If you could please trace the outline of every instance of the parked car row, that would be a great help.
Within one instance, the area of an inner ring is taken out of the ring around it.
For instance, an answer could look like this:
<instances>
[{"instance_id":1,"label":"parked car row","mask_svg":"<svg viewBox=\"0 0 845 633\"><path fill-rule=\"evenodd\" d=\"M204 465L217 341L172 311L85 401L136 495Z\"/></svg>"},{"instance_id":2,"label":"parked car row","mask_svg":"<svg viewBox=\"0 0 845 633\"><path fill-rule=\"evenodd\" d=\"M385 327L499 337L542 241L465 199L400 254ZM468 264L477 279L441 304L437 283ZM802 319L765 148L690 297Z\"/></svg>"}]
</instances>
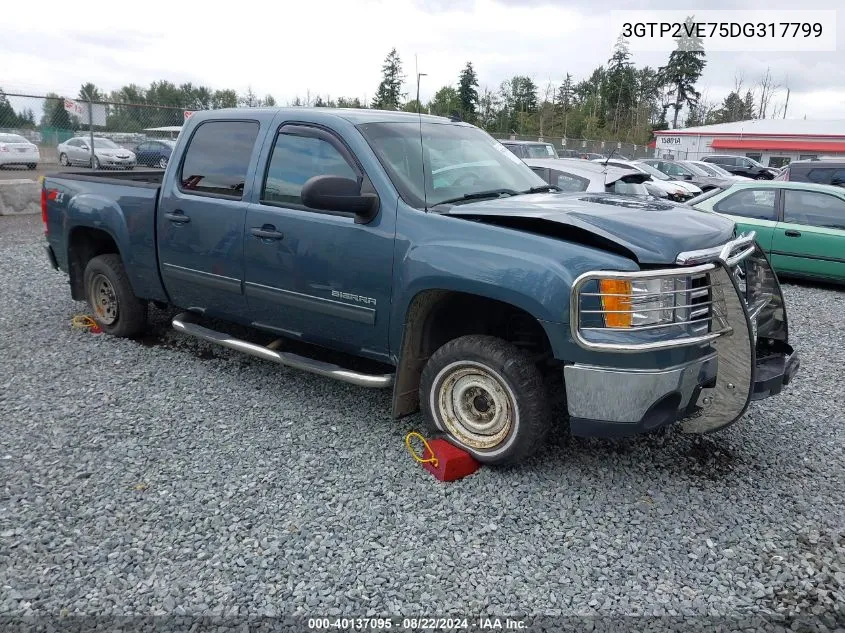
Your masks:
<instances>
[{"instance_id":1,"label":"parked car row","mask_svg":"<svg viewBox=\"0 0 845 633\"><path fill-rule=\"evenodd\" d=\"M770 257L773 268L782 275L845 283L845 161L796 161L778 171L763 167L751 159L740 156L714 155L695 160L645 159L633 161L613 156L587 160L577 157L560 158L551 143L523 141L503 141L504 145L523 160L534 172L563 193L600 192L645 198L660 198L686 203L694 208L726 216L737 223L739 232L755 230L760 248Z\"/></svg>"},{"instance_id":2,"label":"parked car row","mask_svg":"<svg viewBox=\"0 0 845 633\"><path fill-rule=\"evenodd\" d=\"M93 157L90 146L91 141L90 137L75 137L57 145L57 152L61 166L89 166L95 169L106 168L118 168L131 169L138 165L161 168L166 168L176 141L168 140L151 140L140 143L131 150L122 147L110 139L101 137L93 137L94 148ZM2 153L0 153L0 164L3 164ZM2 144L0 144L0 152L2 152Z\"/></svg>"}]
</instances>

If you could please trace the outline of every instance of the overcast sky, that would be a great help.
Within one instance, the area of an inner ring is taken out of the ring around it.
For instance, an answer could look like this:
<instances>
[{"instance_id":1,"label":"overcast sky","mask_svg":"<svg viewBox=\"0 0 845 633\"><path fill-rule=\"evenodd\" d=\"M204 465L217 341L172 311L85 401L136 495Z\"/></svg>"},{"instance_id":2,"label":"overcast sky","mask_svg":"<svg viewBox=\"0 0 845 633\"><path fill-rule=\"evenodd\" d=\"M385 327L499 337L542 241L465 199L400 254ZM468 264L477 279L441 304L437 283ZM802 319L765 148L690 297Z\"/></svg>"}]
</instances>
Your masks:
<instances>
[{"instance_id":1,"label":"overcast sky","mask_svg":"<svg viewBox=\"0 0 845 633\"><path fill-rule=\"evenodd\" d=\"M415 53L422 73L421 97L425 101L443 84L453 84L467 60L475 64L481 85L493 89L513 74L529 74L543 90L548 82L559 83L568 71L578 80L607 60L617 35L608 28L612 9L706 8L711 10L732 6L727 0L697 0L686 5L652 0L307 0L215 2L184 2L149 0L126 3L97 0L39 0L36 13L31 2L4 2L0 32L0 86L8 92L44 93L51 91L74 97L81 83L89 80L108 91L129 83L147 85L158 78L245 91L249 85L258 95L272 94L281 105L310 91L311 95L352 96L371 99L380 79L380 68L387 51L396 46L404 64L409 98L414 97ZM845 11L839 12L836 26L839 34L835 53L711 53L699 87L710 101L721 101L739 75L749 87L770 66L776 81L791 87L788 118L845 119ZM744 0L743 8L835 9L839 3L833 0L809 1L796 8L795 0ZM665 62L665 53L634 53L634 63L658 66Z\"/></svg>"}]
</instances>

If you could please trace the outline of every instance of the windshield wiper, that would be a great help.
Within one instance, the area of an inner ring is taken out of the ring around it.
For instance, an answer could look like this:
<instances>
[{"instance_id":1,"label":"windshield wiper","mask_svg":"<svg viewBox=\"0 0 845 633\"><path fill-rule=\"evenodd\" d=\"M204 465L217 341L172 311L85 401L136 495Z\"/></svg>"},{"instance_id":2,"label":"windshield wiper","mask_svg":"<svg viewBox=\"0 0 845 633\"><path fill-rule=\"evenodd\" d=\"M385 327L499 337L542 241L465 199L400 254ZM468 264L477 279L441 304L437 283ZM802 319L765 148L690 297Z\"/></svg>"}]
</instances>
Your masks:
<instances>
[{"instance_id":1,"label":"windshield wiper","mask_svg":"<svg viewBox=\"0 0 845 633\"><path fill-rule=\"evenodd\" d=\"M500 188L502 189L494 189L470 193L458 197L446 199L439 202L437 204L443 204L454 203L472 200L497 197L504 195L513 196L520 193L512 189Z\"/></svg>"},{"instance_id":2,"label":"windshield wiper","mask_svg":"<svg viewBox=\"0 0 845 633\"><path fill-rule=\"evenodd\" d=\"M547 184L542 186L535 186L521 192L521 193L526 194L540 193L552 191L563 191L558 185Z\"/></svg>"}]
</instances>

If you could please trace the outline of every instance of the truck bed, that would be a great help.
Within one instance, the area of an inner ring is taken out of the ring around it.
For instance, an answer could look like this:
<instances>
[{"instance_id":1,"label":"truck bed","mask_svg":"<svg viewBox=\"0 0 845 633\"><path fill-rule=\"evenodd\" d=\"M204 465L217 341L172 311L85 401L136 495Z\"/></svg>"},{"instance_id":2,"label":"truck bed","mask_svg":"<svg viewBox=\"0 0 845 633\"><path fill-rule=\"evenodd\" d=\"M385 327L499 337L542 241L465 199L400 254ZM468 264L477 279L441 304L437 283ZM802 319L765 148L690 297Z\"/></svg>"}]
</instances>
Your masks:
<instances>
[{"instance_id":1,"label":"truck bed","mask_svg":"<svg viewBox=\"0 0 845 633\"><path fill-rule=\"evenodd\" d=\"M60 269L69 272L69 249L74 240L93 231L113 242L122 259L136 296L146 299L165 301L166 297L158 271L156 248L156 208L164 172L157 170L128 171L86 170L50 173L45 176L43 185L47 193L47 239Z\"/></svg>"},{"instance_id":2,"label":"truck bed","mask_svg":"<svg viewBox=\"0 0 845 633\"><path fill-rule=\"evenodd\" d=\"M128 186L141 186L157 188L161 185L164 174L164 170L128 170L103 169L97 170L86 169L49 173L46 177L81 181L115 183L117 181Z\"/></svg>"}]
</instances>

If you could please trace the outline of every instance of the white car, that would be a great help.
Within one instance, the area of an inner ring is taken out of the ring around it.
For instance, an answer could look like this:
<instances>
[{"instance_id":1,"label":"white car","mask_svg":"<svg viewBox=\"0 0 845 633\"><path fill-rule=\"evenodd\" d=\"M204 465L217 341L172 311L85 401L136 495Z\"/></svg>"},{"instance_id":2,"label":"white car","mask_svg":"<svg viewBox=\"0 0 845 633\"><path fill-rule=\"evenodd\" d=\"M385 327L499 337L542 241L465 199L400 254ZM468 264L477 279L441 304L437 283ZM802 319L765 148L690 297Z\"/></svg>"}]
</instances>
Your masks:
<instances>
[{"instance_id":1,"label":"white car","mask_svg":"<svg viewBox=\"0 0 845 633\"><path fill-rule=\"evenodd\" d=\"M30 169L35 169L40 160L40 153L38 147L21 135L8 133L0 133L0 168L9 165L20 165L25 166Z\"/></svg>"},{"instance_id":2,"label":"white car","mask_svg":"<svg viewBox=\"0 0 845 633\"><path fill-rule=\"evenodd\" d=\"M651 184L666 192L670 199L681 202L701 194L702 190L697 186L691 183L685 181L675 180L660 171L649 165L640 161L630 161L612 158L607 161L608 165L625 168L634 169L651 176ZM604 163L606 159L598 159L592 162Z\"/></svg>"},{"instance_id":3,"label":"white car","mask_svg":"<svg viewBox=\"0 0 845 633\"><path fill-rule=\"evenodd\" d=\"M131 151L123 148L109 139L100 137L94 137L94 152L93 163L89 144L91 140L87 137L76 137L59 144L57 150L60 164L64 166L73 165L90 166L95 169L104 168L119 168L132 169L136 164L136 155Z\"/></svg>"}]
</instances>

